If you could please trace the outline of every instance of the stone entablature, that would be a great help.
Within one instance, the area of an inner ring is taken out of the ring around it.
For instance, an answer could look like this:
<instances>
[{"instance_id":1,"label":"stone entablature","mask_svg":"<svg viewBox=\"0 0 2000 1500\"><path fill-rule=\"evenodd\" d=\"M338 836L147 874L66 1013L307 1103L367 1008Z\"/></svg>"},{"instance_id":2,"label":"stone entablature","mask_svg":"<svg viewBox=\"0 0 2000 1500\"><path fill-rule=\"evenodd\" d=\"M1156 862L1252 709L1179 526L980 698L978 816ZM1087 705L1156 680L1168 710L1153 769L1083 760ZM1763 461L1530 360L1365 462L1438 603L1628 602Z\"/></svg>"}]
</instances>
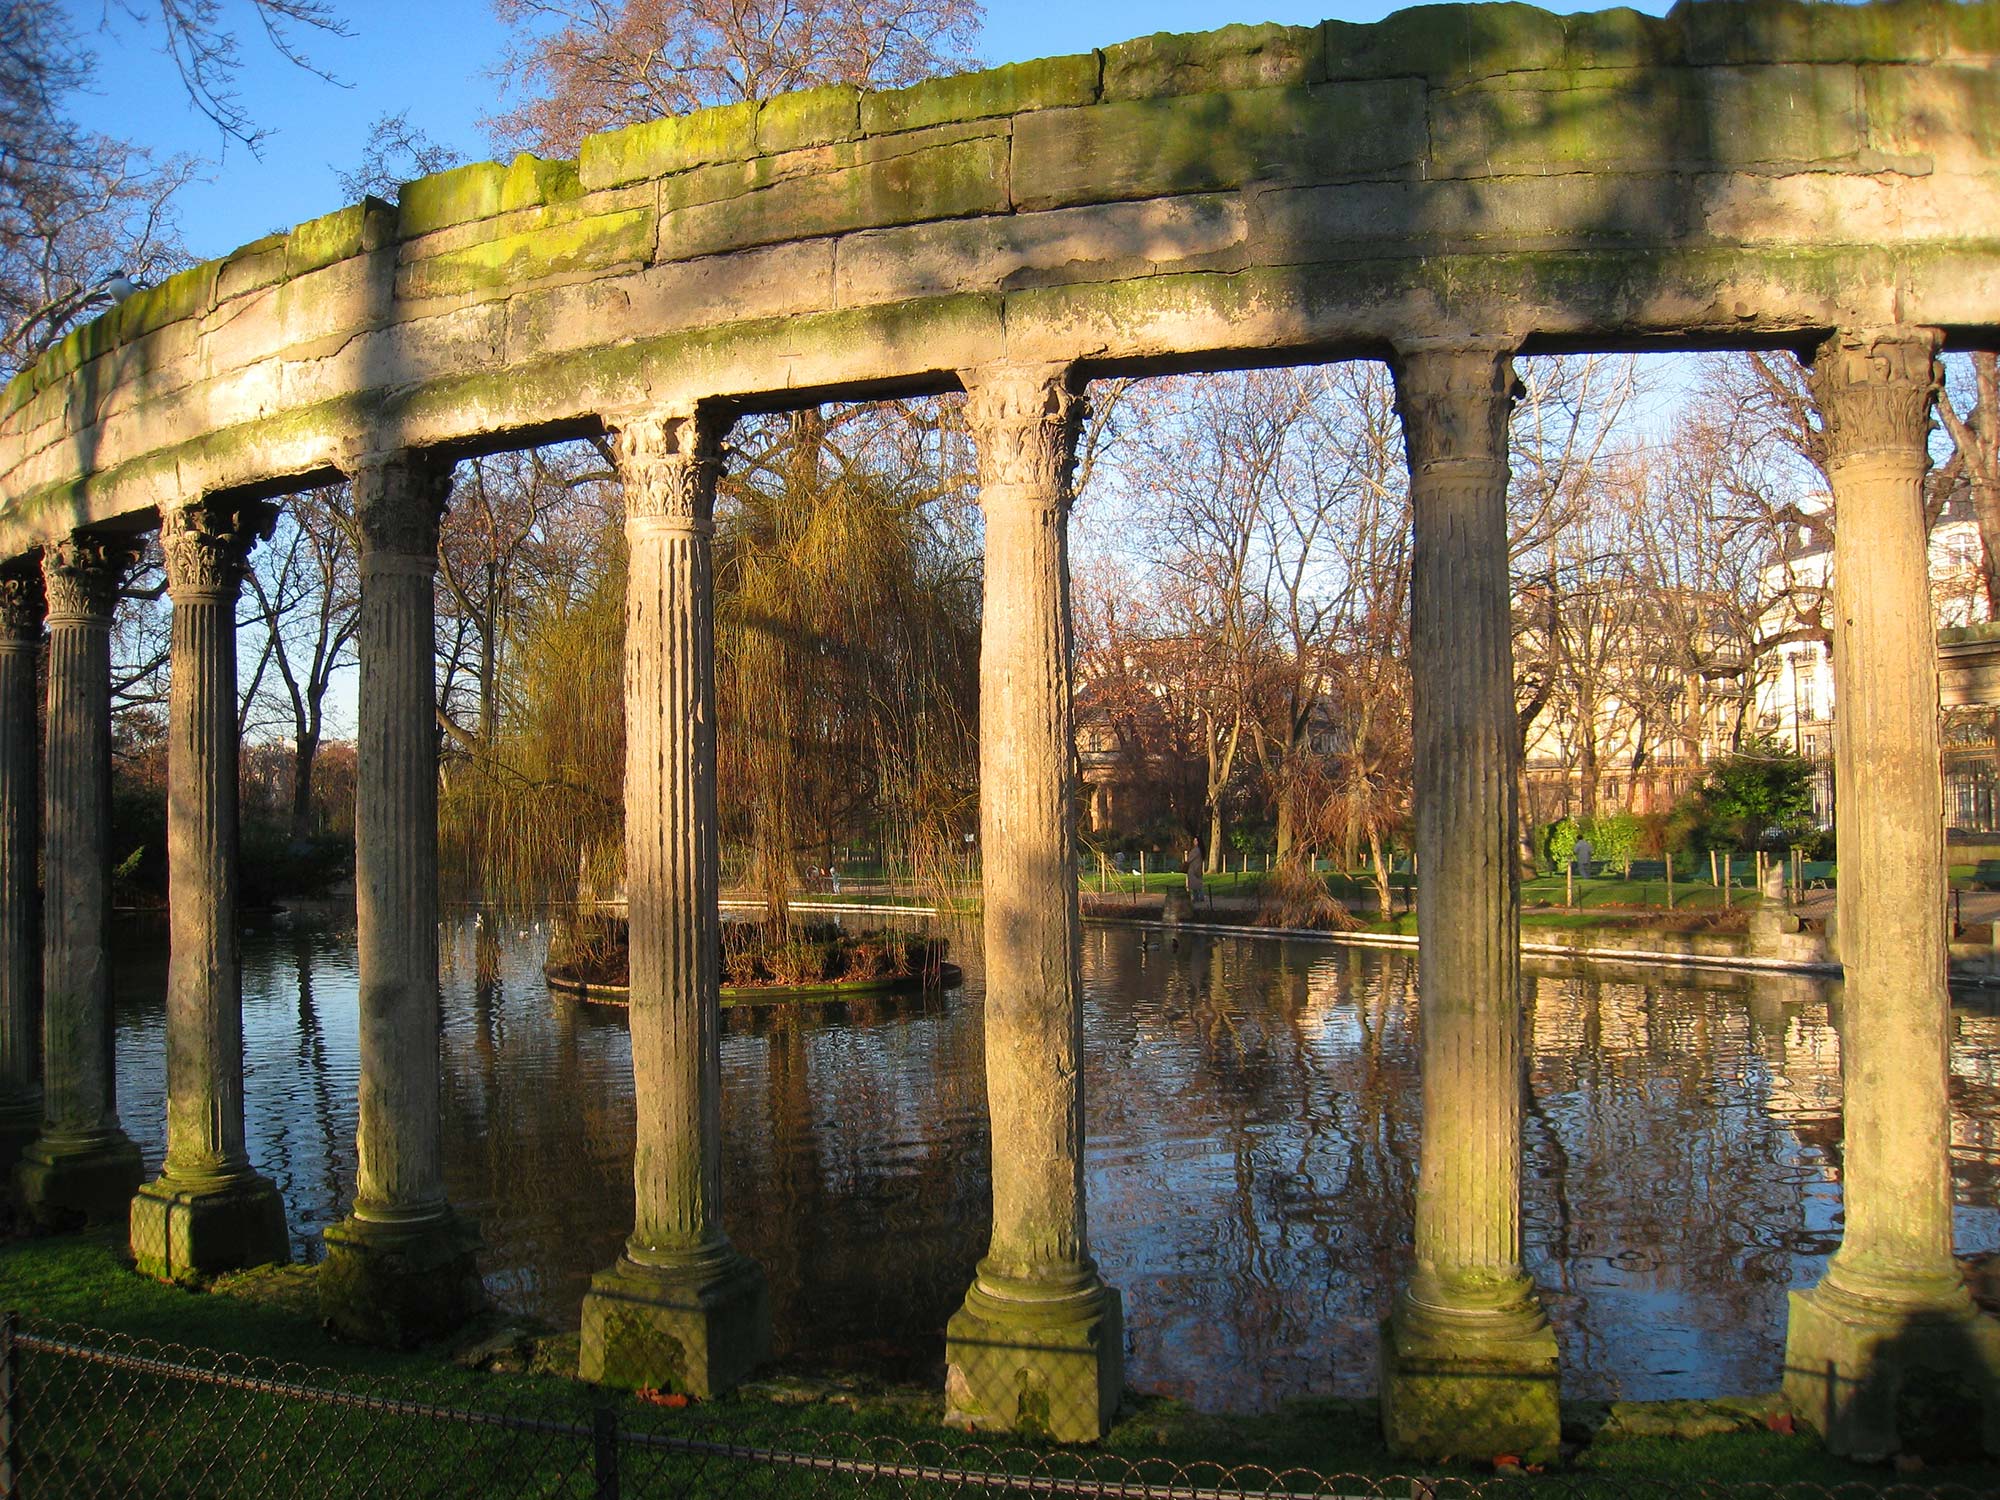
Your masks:
<instances>
[{"instance_id":1,"label":"stone entablature","mask_svg":"<svg viewBox=\"0 0 2000 1500\"><path fill-rule=\"evenodd\" d=\"M1784 341L1832 327L1987 325L2000 287L2000 4L1915 0L1860 6L1716 0L1652 19L1625 10L1560 18L1522 5L1422 7L1371 25L1230 27L1204 36L1167 36L880 93L828 88L641 125L586 140L577 160L473 165L408 184L397 207L371 199L180 274L77 331L0 395L0 556L156 503L157 493L286 486L334 472L359 431L382 447L498 445L595 427L602 410L713 399L782 407L821 395L949 389L963 367L1082 360L1084 372L1382 351L1423 337L1581 348L1683 336L1733 343Z\"/></svg>"}]
</instances>

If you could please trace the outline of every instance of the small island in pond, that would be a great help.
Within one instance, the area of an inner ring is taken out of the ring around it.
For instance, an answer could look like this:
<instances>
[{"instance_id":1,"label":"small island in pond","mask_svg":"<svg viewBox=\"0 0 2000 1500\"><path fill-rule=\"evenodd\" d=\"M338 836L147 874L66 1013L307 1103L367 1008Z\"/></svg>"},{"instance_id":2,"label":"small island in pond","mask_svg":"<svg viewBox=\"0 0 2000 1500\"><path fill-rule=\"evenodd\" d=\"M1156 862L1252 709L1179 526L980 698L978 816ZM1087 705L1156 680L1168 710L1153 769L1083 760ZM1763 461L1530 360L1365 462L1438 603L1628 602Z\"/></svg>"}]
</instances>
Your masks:
<instances>
[{"instance_id":1,"label":"small island in pond","mask_svg":"<svg viewBox=\"0 0 2000 1500\"><path fill-rule=\"evenodd\" d=\"M830 922L778 926L762 921L725 921L722 930L722 1002L725 1006L807 1000L828 1000L900 990L952 988L963 982L962 970L946 961L947 941L918 933L883 930L855 931ZM543 971L552 993L595 1003L622 1005L629 1003L629 926L623 917L591 915L558 927Z\"/></svg>"}]
</instances>

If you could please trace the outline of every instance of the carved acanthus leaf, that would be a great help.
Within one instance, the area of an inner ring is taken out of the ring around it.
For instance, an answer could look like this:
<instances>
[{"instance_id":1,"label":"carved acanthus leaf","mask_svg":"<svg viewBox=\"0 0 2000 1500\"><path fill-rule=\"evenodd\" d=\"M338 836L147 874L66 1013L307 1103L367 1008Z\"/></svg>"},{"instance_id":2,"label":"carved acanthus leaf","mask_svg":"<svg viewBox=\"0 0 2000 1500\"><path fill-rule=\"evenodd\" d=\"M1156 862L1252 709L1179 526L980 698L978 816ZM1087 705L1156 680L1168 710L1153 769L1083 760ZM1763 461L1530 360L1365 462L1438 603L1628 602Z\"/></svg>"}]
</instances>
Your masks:
<instances>
[{"instance_id":1,"label":"carved acanthus leaf","mask_svg":"<svg viewBox=\"0 0 2000 1500\"><path fill-rule=\"evenodd\" d=\"M1901 451L1928 464L1928 444L1934 399L1942 383L1942 367L1937 357L1942 335L1931 329L1901 328L1883 330L1835 332L1816 352L1809 371L1809 383L1822 420L1824 449L1829 466L1867 452Z\"/></svg>"},{"instance_id":2,"label":"carved acanthus leaf","mask_svg":"<svg viewBox=\"0 0 2000 1500\"><path fill-rule=\"evenodd\" d=\"M41 556L50 622L79 620L107 624L114 613L120 587L143 550L140 538L73 533L69 538L45 548Z\"/></svg>"},{"instance_id":3,"label":"carved acanthus leaf","mask_svg":"<svg viewBox=\"0 0 2000 1500\"><path fill-rule=\"evenodd\" d=\"M449 499L454 465L451 459L425 450L405 449L365 455L344 466L351 478L355 519L361 535L363 553L386 553L421 558L436 557L440 524Z\"/></svg>"},{"instance_id":4,"label":"carved acanthus leaf","mask_svg":"<svg viewBox=\"0 0 2000 1500\"><path fill-rule=\"evenodd\" d=\"M15 641L34 641L40 638L46 607L45 585L39 565L31 560L0 568L0 639Z\"/></svg>"},{"instance_id":5,"label":"carved acanthus leaf","mask_svg":"<svg viewBox=\"0 0 2000 1500\"><path fill-rule=\"evenodd\" d=\"M1066 507L1071 500L1078 441L1088 409L1085 398L1072 388L1072 372L1068 366L1000 367L965 374L962 378L968 397L966 417L976 446L982 492L1013 490L1035 494Z\"/></svg>"},{"instance_id":6,"label":"carved acanthus leaf","mask_svg":"<svg viewBox=\"0 0 2000 1500\"><path fill-rule=\"evenodd\" d=\"M645 410L606 420L613 431L614 452L624 485L628 520L691 527L709 525L722 464L721 448L730 420L698 408L693 411Z\"/></svg>"},{"instance_id":7,"label":"carved acanthus leaf","mask_svg":"<svg viewBox=\"0 0 2000 1500\"><path fill-rule=\"evenodd\" d=\"M267 534L272 512L265 506L206 502L167 511L162 516L161 537L169 594L176 600L212 599L233 601L240 592L250 549L260 535Z\"/></svg>"},{"instance_id":8,"label":"carved acanthus leaf","mask_svg":"<svg viewBox=\"0 0 2000 1500\"><path fill-rule=\"evenodd\" d=\"M1491 349L1427 349L1399 353L1394 362L1397 408L1403 427L1409 465L1414 472L1436 463L1471 460L1496 461L1506 458L1508 418L1521 389L1509 354Z\"/></svg>"}]
</instances>

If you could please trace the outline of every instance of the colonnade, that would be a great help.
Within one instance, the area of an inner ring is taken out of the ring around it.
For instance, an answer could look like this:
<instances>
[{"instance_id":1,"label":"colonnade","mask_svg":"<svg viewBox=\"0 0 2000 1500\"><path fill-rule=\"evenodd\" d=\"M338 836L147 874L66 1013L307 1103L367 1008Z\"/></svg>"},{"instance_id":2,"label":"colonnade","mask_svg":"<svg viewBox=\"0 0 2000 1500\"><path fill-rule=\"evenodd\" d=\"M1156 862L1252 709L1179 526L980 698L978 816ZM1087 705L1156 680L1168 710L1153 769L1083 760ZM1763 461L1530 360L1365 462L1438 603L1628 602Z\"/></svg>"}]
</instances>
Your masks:
<instances>
[{"instance_id":1,"label":"colonnade","mask_svg":"<svg viewBox=\"0 0 2000 1500\"><path fill-rule=\"evenodd\" d=\"M0 569L0 1132L39 1119L17 1167L21 1197L44 1220L129 1218L135 1255L154 1274L183 1277L285 1254L277 1197L244 1156L236 891L233 598L262 513L219 495L162 503L174 622L168 1151L161 1177L145 1186L113 1105L108 1008L108 626L131 539L79 533ZM1413 1268L1383 1325L1381 1387L1386 1436L1410 1456L1551 1454L1559 1439L1557 1338L1522 1261L1519 892L1513 853L1519 744L1513 706L1507 559L1507 426L1515 389L1511 348L1465 340L1398 348L1392 361L1408 451L1415 533L1412 620L1424 1109ZM1951 1257L1941 796L1921 487L1940 336L1925 328L1837 332L1813 360L1836 504L1842 939L1845 954L1846 1236L1821 1285L1794 1297L1785 1387L1802 1414L1842 1452L1892 1451L1898 1404L1914 1382L1942 1383L1984 1404L1994 1447L2000 1337L1973 1307ZM1080 367L1036 364L964 371L986 526L981 742L988 1093L993 1142L993 1240L947 1333L947 1419L963 1425L1096 1439L1122 1393L1122 1305L1091 1259L1084 1187L1084 1088L1074 855L1067 526L1082 401ZM605 413L628 496L627 817L637 1214L623 1254L594 1281L583 1308L583 1375L709 1394L737 1383L766 1353L769 1313L762 1274L723 1231L712 514L727 407L694 403ZM480 1305L476 1230L445 1200L439 1127L432 579L450 461L391 449L351 458L362 578L357 877L361 995L360 1167L352 1216L328 1230L322 1307L357 1337L403 1342L460 1322ZM38 791L32 661L47 594L47 748ZM32 868L40 814L48 918L40 924Z\"/></svg>"}]
</instances>

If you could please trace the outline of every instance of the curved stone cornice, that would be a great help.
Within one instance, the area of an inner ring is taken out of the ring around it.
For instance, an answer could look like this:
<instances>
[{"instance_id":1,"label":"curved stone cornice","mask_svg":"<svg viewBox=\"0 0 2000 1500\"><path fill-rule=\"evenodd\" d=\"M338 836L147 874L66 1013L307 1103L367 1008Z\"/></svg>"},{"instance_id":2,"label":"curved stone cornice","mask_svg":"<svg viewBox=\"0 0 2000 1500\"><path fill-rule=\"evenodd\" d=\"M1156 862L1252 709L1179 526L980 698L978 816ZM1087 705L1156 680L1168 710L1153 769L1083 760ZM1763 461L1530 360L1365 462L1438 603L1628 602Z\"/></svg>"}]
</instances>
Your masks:
<instances>
[{"instance_id":1,"label":"curved stone cornice","mask_svg":"<svg viewBox=\"0 0 2000 1500\"><path fill-rule=\"evenodd\" d=\"M1083 376L1360 356L1465 334L1514 348L1781 345L1842 327L2000 328L2000 145L1988 129L1997 0L1885 0L1853 6L1738 0L1684 5L1662 19L1621 12L1558 17L1523 6L1422 7L1370 25L1230 28L1207 36L1164 37L882 93L830 88L644 124L588 139L575 162L478 163L405 185L394 207L371 199L174 276L76 331L0 393L0 559L154 506L163 474L184 494L276 490L320 482L357 442L464 453L596 429L604 412L715 401L737 411L952 389L961 369L1074 362Z\"/></svg>"}]
</instances>

